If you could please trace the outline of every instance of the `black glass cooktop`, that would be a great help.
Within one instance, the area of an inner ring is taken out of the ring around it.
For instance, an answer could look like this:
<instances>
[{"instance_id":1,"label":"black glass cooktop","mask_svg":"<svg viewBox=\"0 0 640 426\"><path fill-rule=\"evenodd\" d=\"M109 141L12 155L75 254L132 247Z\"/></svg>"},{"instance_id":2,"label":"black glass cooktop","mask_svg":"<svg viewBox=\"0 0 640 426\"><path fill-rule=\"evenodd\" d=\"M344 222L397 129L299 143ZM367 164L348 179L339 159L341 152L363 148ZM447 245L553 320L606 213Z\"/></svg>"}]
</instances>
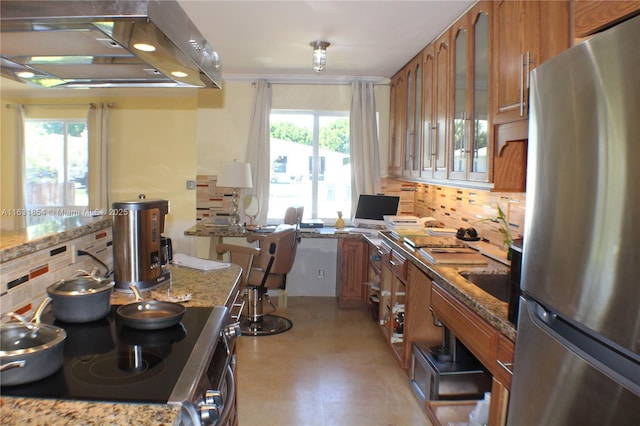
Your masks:
<instances>
[{"instance_id":1,"label":"black glass cooktop","mask_svg":"<svg viewBox=\"0 0 640 426\"><path fill-rule=\"evenodd\" d=\"M117 307L113 306L108 317L91 323L73 324L56 321L48 314L43 315L43 322L51 323L65 329L67 336L64 345L64 364L55 374L36 382L13 386L3 386L1 390L2 395L13 396L64 399L166 403L212 311L212 307L191 307L187 309L181 323L172 327L160 330L137 330L126 326L117 320L115 312Z\"/></svg>"}]
</instances>

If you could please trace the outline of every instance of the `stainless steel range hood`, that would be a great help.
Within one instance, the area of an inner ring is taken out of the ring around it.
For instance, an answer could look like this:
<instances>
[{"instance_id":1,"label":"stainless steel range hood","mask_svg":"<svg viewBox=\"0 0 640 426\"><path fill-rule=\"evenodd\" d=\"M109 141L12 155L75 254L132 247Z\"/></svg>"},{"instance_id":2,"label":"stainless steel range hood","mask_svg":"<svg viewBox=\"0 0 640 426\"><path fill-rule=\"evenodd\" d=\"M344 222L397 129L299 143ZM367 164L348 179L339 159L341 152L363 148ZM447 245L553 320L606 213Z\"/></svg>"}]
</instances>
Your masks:
<instances>
[{"instance_id":1,"label":"stainless steel range hood","mask_svg":"<svg viewBox=\"0 0 640 426\"><path fill-rule=\"evenodd\" d=\"M97 1L60 1L56 0L32 1L17 1L1 0L0 5L0 40L1 72L3 76L32 85L47 88L140 87L172 87L221 88L220 61L217 54L207 42L180 6L175 0Z\"/></svg>"}]
</instances>

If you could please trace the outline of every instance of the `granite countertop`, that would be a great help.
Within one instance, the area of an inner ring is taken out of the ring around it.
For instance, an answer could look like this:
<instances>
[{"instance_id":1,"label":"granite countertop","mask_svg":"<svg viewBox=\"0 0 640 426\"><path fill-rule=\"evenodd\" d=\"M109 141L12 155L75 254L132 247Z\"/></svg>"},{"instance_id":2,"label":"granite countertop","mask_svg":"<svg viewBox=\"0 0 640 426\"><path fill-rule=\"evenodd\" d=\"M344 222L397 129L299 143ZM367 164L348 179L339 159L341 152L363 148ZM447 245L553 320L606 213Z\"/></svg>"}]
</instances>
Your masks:
<instances>
[{"instance_id":1,"label":"granite countertop","mask_svg":"<svg viewBox=\"0 0 640 426\"><path fill-rule=\"evenodd\" d=\"M381 232L378 236L394 249L401 252L415 265L435 282L441 286L453 296L480 316L509 339L515 342L516 336L516 330L514 326L508 319L508 304L499 300L468 281L458 273L465 271L471 271L487 273L505 274L509 273L509 266L488 257L486 265L436 265L426 260L419 252L399 241L385 232Z\"/></svg>"},{"instance_id":2,"label":"granite countertop","mask_svg":"<svg viewBox=\"0 0 640 426\"><path fill-rule=\"evenodd\" d=\"M53 218L45 223L31 226L17 230L0 232L0 263L33 253L40 250L54 246L63 242L89 234L112 226L112 220L110 216L98 216L94 217L80 216Z\"/></svg>"},{"instance_id":3,"label":"granite countertop","mask_svg":"<svg viewBox=\"0 0 640 426\"><path fill-rule=\"evenodd\" d=\"M207 226L200 224L196 224L185 231L184 235L190 236L211 237L245 237L253 233L262 233L258 231L243 231L239 232L231 231L230 227ZM304 228L299 230L300 236L304 238L362 238L362 232L349 232L349 228L345 228L341 230L337 230L333 227L324 227L322 228Z\"/></svg>"},{"instance_id":4,"label":"granite countertop","mask_svg":"<svg viewBox=\"0 0 640 426\"><path fill-rule=\"evenodd\" d=\"M21 424L44 425L67 425L71 424L94 425L134 424L139 425L159 425L180 424L180 407L157 404L115 403L8 397L2 396L0 400L0 424L13 425ZM186 307L228 305L238 288L241 270L240 266L232 265L228 268L207 272L173 265L169 268L172 273L172 282L149 292L169 293L175 295L191 293L193 298L188 302L183 303ZM112 304L126 304L134 301L133 295L122 292L113 292ZM142 294L144 298L149 297L146 292Z\"/></svg>"}]
</instances>

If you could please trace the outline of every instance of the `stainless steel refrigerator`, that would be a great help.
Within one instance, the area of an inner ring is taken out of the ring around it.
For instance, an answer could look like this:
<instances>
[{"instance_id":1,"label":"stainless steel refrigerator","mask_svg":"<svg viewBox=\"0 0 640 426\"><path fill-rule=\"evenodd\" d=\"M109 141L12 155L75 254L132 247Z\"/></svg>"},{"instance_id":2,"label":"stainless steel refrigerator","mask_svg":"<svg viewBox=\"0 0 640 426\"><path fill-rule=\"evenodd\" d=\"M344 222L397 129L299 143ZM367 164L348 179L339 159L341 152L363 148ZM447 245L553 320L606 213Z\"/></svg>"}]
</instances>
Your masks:
<instances>
[{"instance_id":1,"label":"stainless steel refrigerator","mask_svg":"<svg viewBox=\"0 0 640 426\"><path fill-rule=\"evenodd\" d=\"M579 44L536 68L531 75L530 112L526 210L522 267L523 296L520 303L513 377L508 418L508 425L581 425L640 425L640 19L640 15Z\"/></svg>"}]
</instances>

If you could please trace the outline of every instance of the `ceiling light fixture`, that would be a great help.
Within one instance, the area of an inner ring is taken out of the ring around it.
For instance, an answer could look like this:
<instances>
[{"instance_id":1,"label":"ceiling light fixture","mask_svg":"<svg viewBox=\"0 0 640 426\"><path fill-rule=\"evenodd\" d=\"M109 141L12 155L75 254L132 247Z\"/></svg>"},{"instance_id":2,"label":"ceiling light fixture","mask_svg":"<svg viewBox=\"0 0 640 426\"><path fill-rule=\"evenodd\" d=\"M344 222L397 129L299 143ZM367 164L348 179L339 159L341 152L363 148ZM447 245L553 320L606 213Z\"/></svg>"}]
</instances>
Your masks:
<instances>
[{"instance_id":1,"label":"ceiling light fixture","mask_svg":"<svg viewBox=\"0 0 640 426\"><path fill-rule=\"evenodd\" d=\"M316 72L320 72L324 71L326 63L326 50L330 45L330 43L325 41L314 41L309 44L313 47L313 70Z\"/></svg>"},{"instance_id":2,"label":"ceiling light fixture","mask_svg":"<svg viewBox=\"0 0 640 426\"><path fill-rule=\"evenodd\" d=\"M133 46L135 49L146 52L154 52L156 49L156 47L150 44L144 43L135 43Z\"/></svg>"},{"instance_id":3,"label":"ceiling light fixture","mask_svg":"<svg viewBox=\"0 0 640 426\"><path fill-rule=\"evenodd\" d=\"M21 77L19 78L29 79L34 77L36 75L32 72L28 71L20 71L16 73L16 76Z\"/></svg>"}]
</instances>

